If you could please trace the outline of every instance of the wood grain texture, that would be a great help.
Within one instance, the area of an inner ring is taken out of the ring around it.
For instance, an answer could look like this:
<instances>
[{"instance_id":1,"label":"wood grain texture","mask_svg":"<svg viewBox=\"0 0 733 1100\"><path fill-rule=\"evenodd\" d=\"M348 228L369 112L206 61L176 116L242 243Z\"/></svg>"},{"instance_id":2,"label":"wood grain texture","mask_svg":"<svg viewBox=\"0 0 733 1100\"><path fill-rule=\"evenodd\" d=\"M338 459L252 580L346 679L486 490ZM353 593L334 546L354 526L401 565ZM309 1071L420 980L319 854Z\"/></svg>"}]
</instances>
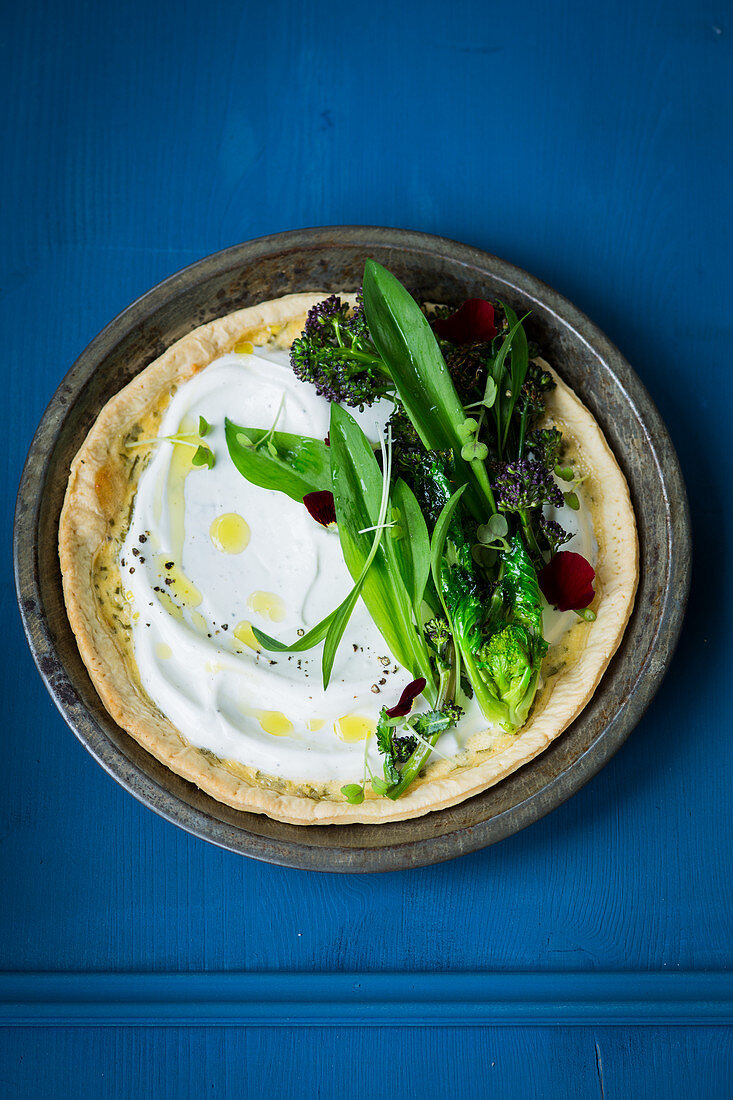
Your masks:
<instances>
[{"instance_id":1,"label":"wood grain texture","mask_svg":"<svg viewBox=\"0 0 733 1100\"><path fill-rule=\"evenodd\" d=\"M560 1032L553 1028L524 1029L415 1029L406 1034L395 1029L316 1028L288 1029L149 1029L145 1028L23 1029L0 1031L0 1055L4 1065L4 1100L18 1100L43 1095L44 1100L64 1100L71 1095L116 1100L153 1096L162 1100L239 1100L243 1097L275 1097L290 1100L360 1094L398 1100L413 1093L417 1078L424 1100L443 1100L447 1096L516 1100L518 1095L534 1100L557 1096L567 1100L667 1100L671 1097L700 1100L726 1096L733 1065L727 1029L630 1029L625 1031L600 1027Z\"/></svg>"},{"instance_id":2,"label":"wood grain texture","mask_svg":"<svg viewBox=\"0 0 733 1100\"><path fill-rule=\"evenodd\" d=\"M733 964L731 788L730 592L719 547L729 544L729 493L731 46L731 7L716 0L507 5L464 0L448 5L371 3L354 19L325 3L130 3L124 10L83 0L31 0L4 13L0 80L9 128L0 183L4 227L0 271L6 428L2 486L6 556L13 498L26 448L44 405L75 356L112 316L145 289L190 261L238 240L301 225L356 222L408 226L465 240L526 267L572 299L618 343L652 393L677 445L690 492L697 553L690 611L674 665L651 709L622 751L586 789L532 829L455 864L372 878L341 879L259 865L207 846L151 815L108 780L63 726L32 667L15 613L8 554L0 590L3 611L2 662L4 796L0 804L0 967L13 971L479 971L726 970ZM600 1049L606 1096L723 1096L730 1090L730 1033L723 1029L410 1031L409 1041L394 1031L57 1030L1 1033L4 1088L8 1096L335 1096L349 1089L430 1095L577 1096L601 1095L596 1046Z\"/></svg>"}]
</instances>

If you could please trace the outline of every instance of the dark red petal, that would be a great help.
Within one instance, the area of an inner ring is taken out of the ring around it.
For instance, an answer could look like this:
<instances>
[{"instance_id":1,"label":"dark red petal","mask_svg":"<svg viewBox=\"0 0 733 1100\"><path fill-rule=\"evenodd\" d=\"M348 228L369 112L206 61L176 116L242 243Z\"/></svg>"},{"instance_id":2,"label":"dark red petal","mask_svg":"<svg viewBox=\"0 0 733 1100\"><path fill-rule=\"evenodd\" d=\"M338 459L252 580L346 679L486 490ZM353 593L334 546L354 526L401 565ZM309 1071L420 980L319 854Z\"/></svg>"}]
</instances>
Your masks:
<instances>
[{"instance_id":1,"label":"dark red petal","mask_svg":"<svg viewBox=\"0 0 733 1100\"><path fill-rule=\"evenodd\" d=\"M438 336L455 344L463 344L490 341L497 333L494 307L490 302L474 298L466 300L459 309L447 318L437 320L433 322L433 328Z\"/></svg>"},{"instance_id":2,"label":"dark red petal","mask_svg":"<svg viewBox=\"0 0 733 1100\"><path fill-rule=\"evenodd\" d=\"M330 447L330 431L324 438L324 442L327 447Z\"/></svg>"},{"instance_id":3,"label":"dark red petal","mask_svg":"<svg viewBox=\"0 0 733 1100\"><path fill-rule=\"evenodd\" d=\"M335 524L336 517L334 497L332 491L324 490L308 493L303 498L303 502L312 518L325 527Z\"/></svg>"},{"instance_id":4,"label":"dark red petal","mask_svg":"<svg viewBox=\"0 0 733 1100\"><path fill-rule=\"evenodd\" d=\"M580 610L587 607L592 601L594 597L593 581L595 576L595 570L583 556L569 551L559 551L538 575L539 585L549 604L561 611Z\"/></svg>"},{"instance_id":5,"label":"dark red petal","mask_svg":"<svg viewBox=\"0 0 733 1100\"><path fill-rule=\"evenodd\" d=\"M420 677L409 684L405 687L397 704L391 708L386 710L386 714L391 718L406 716L410 711L414 701L424 690L426 686L426 678Z\"/></svg>"}]
</instances>

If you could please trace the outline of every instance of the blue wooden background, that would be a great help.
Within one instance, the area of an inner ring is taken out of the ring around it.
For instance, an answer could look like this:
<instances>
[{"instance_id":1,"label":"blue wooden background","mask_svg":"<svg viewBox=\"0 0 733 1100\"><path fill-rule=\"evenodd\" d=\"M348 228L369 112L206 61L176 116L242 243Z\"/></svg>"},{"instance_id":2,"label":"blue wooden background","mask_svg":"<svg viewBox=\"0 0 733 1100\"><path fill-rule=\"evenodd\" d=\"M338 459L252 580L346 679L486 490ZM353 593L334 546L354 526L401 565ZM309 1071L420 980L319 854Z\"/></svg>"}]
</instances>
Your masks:
<instances>
[{"instance_id":1,"label":"blue wooden background","mask_svg":"<svg viewBox=\"0 0 733 1100\"><path fill-rule=\"evenodd\" d=\"M0 54L0 92L9 128L2 143L0 295L4 410L4 521L0 847L1 1093L9 1097L251 1097L356 1096L726 1097L731 1095L732 912L731 905L730 451L731 379L731 5L720 0L400 3L379 0L351 9L323 2L32 1L5 7ZM289 228L332 222L410 226L481 246L539 275L585 310L625 352L653 394L676 442L690 491L697 551L691 606L676 660L654 704L622 751L591 784L551 816L504 843L451 864L375 877L324 876L256 864L206 845L152 815L107 778L66 729L35 673L15 611L9 551L12 505L25 451L47 400L74 358L105 323L140 293L187 263L237 241Z\"/></svg>"}]
</instances>

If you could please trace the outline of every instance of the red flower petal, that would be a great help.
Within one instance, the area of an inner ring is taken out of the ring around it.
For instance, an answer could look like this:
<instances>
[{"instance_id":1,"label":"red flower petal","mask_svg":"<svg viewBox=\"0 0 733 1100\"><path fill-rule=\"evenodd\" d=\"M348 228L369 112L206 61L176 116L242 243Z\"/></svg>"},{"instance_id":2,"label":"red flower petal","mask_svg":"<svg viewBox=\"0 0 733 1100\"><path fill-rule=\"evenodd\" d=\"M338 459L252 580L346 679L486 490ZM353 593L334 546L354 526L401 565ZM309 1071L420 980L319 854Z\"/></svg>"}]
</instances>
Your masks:
<instances>
[{"instance_id":1,"label":"red flower petal","mask_svg":"<svg viewBox=\"0 0 733 1100\"><path fill-rule=\"evenodd\" d=\"M397 704L391 708L386 710L386 714L391 718L406 716L410 712L415 698L423 692L426 686L426 678L420 677L409 684L405 687Z\"/></svg>"},{"instance_id":2,"label":"red flower petal","mask_svg":"<svg viewBox=\"0 0 733 1100\"><path fill-rule=\"evenodd\" d=\"M334 497L332 491L324 490L308 493L303 498L303 503L312 518L325 527L336 523L336 517Z\"/></svg>"},{"instance_id":3,"label":"red flower petal","mask_svg":"<svg viewBox=\"0 0 733 1100\"><path fill-rule=\"evenodd\" d=\"M474 298L466 300L460 308L447 318L434 321L433 328L438 336L455 344L463 344L490 341L497 333L494 307L490 302Z\"/></svg>"},{"instance_id":4,"label":"red flower petal","mask_svg":"<svg viewBox=\"0 0 733 1100\"><path fill-rule=\"evenodd\" d=\"M585 609L594 599L593 581L595 576L595 570L583 556L570 551L559 551L538 575L539 585L549 604L561 611Z\"/></svg>"}]
</instances>

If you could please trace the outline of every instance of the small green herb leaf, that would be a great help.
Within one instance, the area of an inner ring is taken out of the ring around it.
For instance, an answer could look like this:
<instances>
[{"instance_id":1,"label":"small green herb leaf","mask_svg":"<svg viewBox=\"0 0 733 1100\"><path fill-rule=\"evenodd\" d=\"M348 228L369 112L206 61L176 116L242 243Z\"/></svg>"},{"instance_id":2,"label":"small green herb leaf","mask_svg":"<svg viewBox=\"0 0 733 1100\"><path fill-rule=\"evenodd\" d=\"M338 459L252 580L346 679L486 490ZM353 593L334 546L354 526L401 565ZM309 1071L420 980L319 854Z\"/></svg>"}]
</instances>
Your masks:
<instances>
[{"instance_id":1,"label":"small green herb leaf","mask_svg":"<svg viewBox=\"0 0 733 1100\"><path fill-rule=\"evenodd\" d=\"M500 513L496 513L490 517L486 523L481 525L477 529L477 537L479 542L485 545L488 545L499 539L505 538L508 532L508 523L506 517Z\"/></svg>"},{"instance_id":2,"label":"small green herb leaf","mask_svg":"<svg viewBox=\"0 0 733 1100\"><path fill-rule=\"evenodd\" d=\"M207 466L210 470L215 465L215 457L212 451L206 445L199 445L196 450L191 460L193 466L200 467Z\"/></svg>"},{"instance_id":3,"label":"small green herb leaf","mask_svg":"<svg viewBox=\"0 0 733 1100\"><path fill-rule=\"evenodd\" d=\"M385 795L390 788L391 784L388 780L373 776L371 779L371 784L374 791L381 795Z\"/></svg>"},{"instance_id":4,"label":"small green herb leaf","mask_svg":"<svg viewBox=\"0 0 733 1100\"><path fill-rule=\"evenodd\" d=\"M564 495L565 499L565 503L573 510L578 511L580 507L579 498L575 492L569 492Z\"/></svg>"},{"instance_id":5,"label":"small green herb leaf","mask_svg":"<svg viewBox=\"0 0 733 1100\"><path fill-rule=\"evenodd\" d=\"M198 433L200 437L205 437L210 430L210 425L204 417L200 415L199 420L198 429Z\"/></svg>"},{"instance_id":6,"label":"small green herb leaf","mask_svg":"<svg viewBox=\"0 0 733 1100\"><path fill-rule=\"evenodd\" d=\"M488 448L486 444L476 439L473 439L463 445L461 449L461 457L466 461L471 461L476 460L483 462L488 456Z\"/></svg>"},{"instance_id":7,"label":"small green herb leaf","mask_svg":"<svg viewBox=\"0 0 733 1100\"><path fill-rule=\"evenodd\" d=\"M489 375L487 378L484 395L482 403L486 408L492 408L496 400L497 394L497 385L493 378Z\"/></svg>"},{"instance_id":8,"label":"small green herb leaf","mask_svg":"<svg viewBox=\"0 0 733 1100\"><path fill-rule=\"evenodd\" d=\"M349 803L353 805L358 805L363 803L365 797L363 787L359 784L348 784L341 787L341 792L346 798Z\"/></svg>"},{"instance_id":9,"label":"small green herb leaf","mask_svg":"<svg viewBox=\"0 0 733 1100\"><path fill-rule=\"evenodd\" d=\"M497 560L498 554L496 549L479 543L473 545L471 549L473 560L482 567L489 569L495 565Z\"/></svg>"}]
</instances>

